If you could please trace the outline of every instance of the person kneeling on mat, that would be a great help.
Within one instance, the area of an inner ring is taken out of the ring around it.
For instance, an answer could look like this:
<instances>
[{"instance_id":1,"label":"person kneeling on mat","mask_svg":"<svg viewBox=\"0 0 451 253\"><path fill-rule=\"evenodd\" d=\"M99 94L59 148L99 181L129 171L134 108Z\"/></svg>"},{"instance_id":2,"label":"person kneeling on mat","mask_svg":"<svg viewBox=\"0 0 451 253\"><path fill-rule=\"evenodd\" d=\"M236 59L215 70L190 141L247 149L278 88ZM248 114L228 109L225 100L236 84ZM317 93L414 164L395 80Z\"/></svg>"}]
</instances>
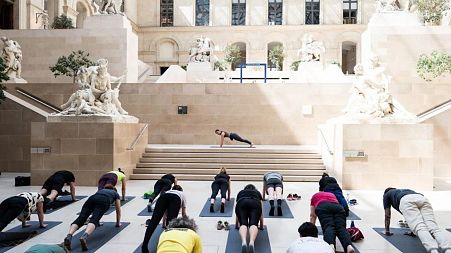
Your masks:
<instances>
[{"instance_id":1,"label":"person kneeling on mat","mask_svg":"<svg viewBox=\"0 0 451 253\"><path fill-rule=\"evenodd\" d=\"M0 205L0 232L10 223L16 218L22 222L22 227L24 228L29 226L26 222L30 217L33 212L37 212L40 226L40 228L44 228L47 226L44 222L44 198L41 194L34 192L24 192L15 196L5 199Z\"/></svg>"},{"instance_id":2,"label":"person kneeling on mat","mask_svg":"<svg viewBox=\"0 0 451 253\"><path fill-rule=\"evenodd\" d=\"M231 188L230 183L230 177L227 173L226 169L223 166L220 171L215 177L215 179L211 186L212 192L210 202L210 212L214 212L214 205L216 197L220 189L221 195L221 202L220 213L224 213L226 197L226 192L227 194L227 200L230 201Z\"/></svg>"},{"instance_id":3,"label":"person kneeling on mat","mask_svg":"<svg viewBox=\"0 0 451 253\"><path fill-rule=\"evenodd\" d=\"M60 196L63 192L62 190L65 184L70 186L70 192L73 201L76 201L75 196L75 177L73 173L69 171L63 170L56 172L46 180L40 192L40 194L47 198L49 202L50 201L54 201L59 194Z\"/></svg>"},{"instance_id":4,"label":"person kneeling on mat","mask_svg":"<svg viewBox=\"0 0 451 253\"><path fill-rule=\"evenodd\" d=\"M274 216L275 203L275 199L277 202L277 212L278 216L283 216L282 209L281 205L282 205L283 180L283 175L277 172L266 172L263 178L263 199L265 199L265 194L267 193L268 195L270 206L269 216Z\"/></svg>"},{"instance_id":5,"label":"person kneeling on mat","mask_svg":"<svg viewBox=\"0 0 451 253\"><path fill-rule=\"evenodd\" d=\"M235 210L236 216L236 228L239 228L239 232L242 244L242 249L241 253L254 253L255 251L254 246L255 240L258 234L258 224L260 221L260 228L262 231L264 227L263 223L262 204L263 199L260 193L253 184L248 184L244 189L239 192L237 196L237 202ZM247 236L249 230L250 240L247 246Z\"/></svg>"},{"instance_id":6,"label":"person kneeling on mat","mask_svg":"<svg viewBox=\"0 0 451 253\"><path fill-rule=\"evenodd\" d=\"M346 231L346 219L345 212L342 206L339 204L337 199L334 194L327 192L318 192L312 196L311 200L310 221L312 224L316 224L316 218L318 218L320 222L323 233L323 238L325 242L326 242L335 250L336 238L337 236L347 253L354 253L355 251L352 246L350 234Z\"/></svg>"},{"instance_id":7,"label":"person kneeling on mat","mask_svg":"<svg viewBox=\"0 0 451 253\"><path fill-rule=\"evenodd\" d=\"M83 252L88 250L87 241L89 235L93 233L96 227L100 226L100 220L102 217L108 210L113 203L115 204L116 212L116 227L120 227L121 225L120 221L121 217L121 206L120 199L119 195L114 187L110 184L105 186L105 188L98 191L93 195L89 197L87 201L84 204L78 218L74 221L70 227L69 232L64 241L64 245L71 251L71 243L73 234L80 228L84 225L87 220L89 219L85 232L85 233L79 238ZM89 216L92 214L90 218Z\"/></svg>"},{"instance_id":8,"label":"person kneeling on mat","mask_svg":"<svg viewBox=\"0 0 451 253\"><path fill-rule=\"evenodd\" d=\"M323 173L322 177L319 182L319 191L329 192L334 194L336 197L338 201L345 211L345 214L347 218L349 215L349 207L347 201L344 196L343 192L336 179L332 177L330 177L327 173Z\"/></svg>"},{"instance_id":9,"label":"person kneeling on mat","mask_svg":"<svg viewBox=\"0 0 451 253\"><path fill-rule=\"evenodd\" d=\"M154 201L158 196L163 194L167 191L170 190L173 185L177 185L177 181L176 177L172 174L167 174L163 176L158 180L157 181L154 186L154 190L152 194L149 197L149 202L147 207L148 211L148 212L152 212L152 206Z\"/></svg>"},{"instance_id":10,"label":"person kneeling on mat","mask_svg":"<svg viewBox=\"0 0 451 253\"><path fill-rule=\"evenodd\" d=\"M196 233L197 227L194 220L187 217L182 217L180 218L176 218L170 221L167 228L160 236L157 249L157 253L171 253L175 252L180 253L202 253L202 245L200 236Z\"/></svg>"},{"instance_id":11,"label":"person kneeling on mat","mask_svg":"<svg viewBox=\"0 0 451 253\"><path fill-rule=\"evenodd\" d=\"M163 220L163 227L166 227L167 223L176 218L177 218L181 208L182 216L186 216L186 199L185 195L181 186L175 185L172 189L166 192L157 199L154 211L152 215L151 219L146 222L148 225L145 234L141 249L143 253L149 253L148 244L154 232L162 218L165 217Z\"/></svg>"},{"instance_id":12,"label":"person kneeling on mat","mask_svg":"<svg viewBox=\"0 0 451 253\"><path fill-rule=\"evenodd\" d=\"M432 207L428 199L421 194L409 189L398 189L389 187L384 191L383 200L383 204L385 211L385 235L390 236L394 234L390 232L391 206L392 207L403 215L411 231L418 236L426 250L431 253L439 253L438 249L442 249L444 253L451 253L451 249L447 237L446 232L438 227L434 215Z\"/></svg>"},{"instance_id":13,"label":"person kneeling on mat","mask_svg":"<svg viewBox=\"0 0 451 253\"><path fill-rule=\"evenodd\" d=\"M241 137L236 133L230 133L217 129L215 130L215 134L216 134L220 136L220 147L222 147L224 142L224 138L228 137L231 141L236 140L236 141L245 143L249 144L251 148L253 147L253 143L250 141Z\"/></svg>"},{"instance_id":14,"label":"person kneeling on mat","mask_svg":"<svg viewBox=\"0 0 451 253\"><path fill-rule=\"evenodd\" d=\"M105 185L110 184L116 187L118 181L121 182L121 190L122 196L121 200L125 201L126 183L126 178L125 173L120 169L122 168L118 168L118 171L111 171L105 174L99 179L98 186L98 190L104 189Z\"/></svg>"},{"instance_id":15,"label":"person kneeling on mat","mask_svg":"<svg viewBox=\"0 0 451 253\"><path fill-rule=\"evenodd\" d=\"M305 222L298 228L298 232L300 237L289 246L287 253L300 253L298 252L307 253L333 253L335 252L325 241L318 238L318 231L317 227L313 224L309 222Z\"/></svg>"},{"instance_id":16,"label":"person kneeling on mat","mask_svg":"<svg viewBox=\"0 0 451 253\"><path fill-rule=\"evenodd\" d=\"M69 253L69 250L65 247L64 246L63 242L62 244L38 244L31 247L26 251L23 253Z\"/></svg>"}]
</instances>

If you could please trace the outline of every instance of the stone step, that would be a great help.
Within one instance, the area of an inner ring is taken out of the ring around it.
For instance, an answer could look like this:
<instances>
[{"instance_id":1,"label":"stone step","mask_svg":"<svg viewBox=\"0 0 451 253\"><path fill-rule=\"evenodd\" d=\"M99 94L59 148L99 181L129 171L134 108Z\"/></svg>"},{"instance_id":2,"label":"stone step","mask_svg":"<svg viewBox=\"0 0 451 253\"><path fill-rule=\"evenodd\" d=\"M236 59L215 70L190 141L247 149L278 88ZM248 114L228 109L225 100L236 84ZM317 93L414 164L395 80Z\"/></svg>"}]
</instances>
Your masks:
<instances>
[{"instance_id":1,"label":"stone step","mask_svg":"<svg viewBox=\"0 0 451 253\"><path fill-rule=\"evenodd\" d=\"M269 159L261 158L257 159L242 157L244 158L141 158L139 163L218 163L222 164L226 163L231 164L323 164L322 159Z\"/></svg>"},{"instance_id":2,"label":"stone step","mask_svg":"<svg viewBox=\"0 0 451 253\"><path fill-rule=\"evenodd\" d=\"M176 174L178 180L195 181L212 181L212 175L194 174ZM284 182L317 182L320 180L321 176L284 176ZM231 181L262 181L262 176L260 175L231 175ZM132 174L129 179L136 180L157 180L161 178L164 174Z\"/></svg>"},{"instance_id":3,"label":"stone step","mask_svg":"<svg viewBox=\"0 0 451 253\"><path fill-rule=\"evenodd\" d=\"M177 175L182 174L210 175L211 180L219 171L218 169L197 169L163 168L138 168L134 170L134 174L169 174L169 173ZM301 175L310 176L321 176L325 170L311 169L293 170L289 170L280 169L276 170L272 170L280 173L284 176L297 176ZM259 175L261 179L262 177L269 170L263 169L227 169L227 173L230 175Z\"/></svg>"},{"instance_id":4,"label":"stone step","mask_svg":"<svg viewBox=\"0 0 451 253\"><path fill-rule=\"evenodd\" d=\"M321 159L321 155L313 153L303 154L287 154L279 153L281 154L267 153L200 153L186 152L182 153L172 152L152 152L143 153L143 158L254 158L277 159Z\"/></svg>"},{"instance_id":5,"label":"stone step","mask_svg":"<svg viewBox=\"0 0 451 253\"><path fill-rule=\"evenodd\" d=\"M217 169L220 167L225 167L228 169L234 168L237 169L263 169L267 170L284 169L288 170L291 169L313 169L322 170L326 167L322 164L249 164L239 164L225 163L221 164L209 163L138 163L136 168L181 168L198 169L202 168L209 169Z\"/></svg>"},{"instance_id":6,"label":"stone step","mask_svg":"<svg viewBox=\"0 0 451 253\"><path fill-rule=\"evenodd\" d=\"M260 147L252 148L248 148L247 146L239 147L235 146L222 148L218 148L213 146L205 146L194 148L189 146L183 147L162 147L158 146L156 147L148 146L145 150L146 153L248 153L271 154L318 154L318 150L310 148L300 149L268 148L258 148Z\"/></svg>"}]
</instances>

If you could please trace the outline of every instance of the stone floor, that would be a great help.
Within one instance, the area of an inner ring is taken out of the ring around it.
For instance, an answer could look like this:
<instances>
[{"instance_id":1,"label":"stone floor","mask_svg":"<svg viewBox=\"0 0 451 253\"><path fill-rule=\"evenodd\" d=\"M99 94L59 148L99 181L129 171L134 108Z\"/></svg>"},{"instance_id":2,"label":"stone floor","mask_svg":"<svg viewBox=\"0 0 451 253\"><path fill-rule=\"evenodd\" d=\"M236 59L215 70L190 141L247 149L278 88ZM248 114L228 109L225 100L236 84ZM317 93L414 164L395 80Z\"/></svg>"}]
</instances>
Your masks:
<instances>
[{"instance_id":1,"label":"stone floor","mask_svg":"<svg viewBox=\"0 0 451 253\"><path fill-rule=\"evenodd\" d=\"M383 227L384 217L382 206L382 191L345 191L345 196L348 192L351 198L357 199L359 204L350 209L363 219L356 222L356 226L360 227L366 238L356 245L360 252L379 253L400 252L371 229L374 227ZM288 202L291 210L294 215L295 219L265 219L267 225L273 253L280 253L285 252L288 245L297 238L297 229L300 224L309 219L309 200L317 188L317 183L285 183L285 194L296 192L302 196L302 200ZM224 230L218 231L215 226L219 218L203 218L197 217L210 191L210 182L190 182L186 181L181 183L188 197L187 213L196 220L199 226L199 233L202 238L204 253L221 253L225 251L227 234ZM142 225L147 217L140 217L136 215L145 207L146 200L138 197L123 207L123 220L132 223L113 239L102 247L98 252L133 252L141 242L146 228ZM8 252L22 252L32 245L39 243L59 243L67 233L70 223L76 218L76 214L81 208L85 199L46 216L46 220L53 221L63 221L63 224L16 247ZM431 201L435 209L437 220L442 227L451 228L451 205L449 201L450 191L423 192ZM41 187L13 187L13 178L17 174L1 174L0 179L0 202L8 197L24 191L37 191ZM141 196L143 192L147 190L153 186L154 181L129 181L127 195ZM77 195L89 195L95 192L95 187L77 187ZM232 182L232 196L236 196L237 192L248 182ZM397 227L397 221L402 218L398 213L394 213L392 220L393 226ZM115 221L115 213L103 217L103 221ZM230 223L234 223L234 217L227 219ZM256 182L256 187L262 187L261 182ZM7 228L20 224L16 221ZM37 216L33 216L31 220L37 220Z\"/></svg>"}]
</instances>

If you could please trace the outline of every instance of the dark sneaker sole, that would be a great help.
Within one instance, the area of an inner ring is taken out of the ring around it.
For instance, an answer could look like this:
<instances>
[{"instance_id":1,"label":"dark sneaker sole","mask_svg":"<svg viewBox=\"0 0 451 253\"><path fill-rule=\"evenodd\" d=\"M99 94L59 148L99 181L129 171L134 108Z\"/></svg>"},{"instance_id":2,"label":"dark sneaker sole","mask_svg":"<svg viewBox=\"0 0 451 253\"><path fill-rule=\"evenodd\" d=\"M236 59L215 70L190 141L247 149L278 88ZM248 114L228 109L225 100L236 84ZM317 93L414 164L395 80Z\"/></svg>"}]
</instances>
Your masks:
<instances>
[{"instance_id":1,"label":"dark sneaker sole","mask_svg":"<svg viewBox=\"0 0 451 253\"><path fill-rule=\"evenodd\" d=\"M254 245L249 245L249 248L248 253L254 253L255 252L254 249Z\"/></svg>"},{"instance_id":2,"label":"dark sneaker sole","mask_svg":"<svg viewBox=\"0 0 451 253\"><path fill-rule=\"evenodd\" d=\"M66 237L64 240L64 245L70 252L71 248L71 240L70 239Z\"/></svg>"},{"instance_id":3,"label":"dark sneaker sole","mask_svg":"<svg viewBox=\"0 0 451 253\"><path fill-rule=\"evenodd\" d=\"M88 251L87 243L86 239L82 238L80 238L80 242L82 249L82 251Z\"/></svg>"},{"instance_id":4,"label":"dark sneaker sole","mask_svg":"<svg viewBox=\"0 0 451 253\"><path fill-rule=\"evenodd\" d=\"M242 248L241 253L248 253L247 245L242 245Z\"/></svg>"}]
</instances>

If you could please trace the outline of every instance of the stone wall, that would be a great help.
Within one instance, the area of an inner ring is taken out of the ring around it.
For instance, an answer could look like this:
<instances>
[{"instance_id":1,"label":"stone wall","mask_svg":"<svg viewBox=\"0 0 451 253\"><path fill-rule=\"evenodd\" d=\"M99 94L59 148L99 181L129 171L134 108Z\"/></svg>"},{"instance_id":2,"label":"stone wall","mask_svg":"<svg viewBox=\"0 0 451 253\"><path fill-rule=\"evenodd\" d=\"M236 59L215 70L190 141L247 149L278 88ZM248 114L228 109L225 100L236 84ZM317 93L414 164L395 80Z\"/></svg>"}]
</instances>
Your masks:
<instances>
[{"instance_id":1,"label":"stone wall","mask_svg":"<svg viewBox=\"0 0 451 253\"><path fill-rule=\"evenodd\" d=\"M125 171L127 176L131 174L144 150L147 143L147 131L140 139L134 150L127 150L145 124L107 123L83 123L71 122L59 123L33 122L31 125L31 147L50 147L52 152L45 154L31 154L31 161L32 185L41 185L48 176L59 170L71 170L75 175L77 184L87 186L95 186L99 178L105 173L114 169L121 168Z\"/></svg>"},{"instance_id":2,"label":"stone wall","mask_svg":"<svg viewBox=\"0 0 451 253\"><path fill-rule=\"evenodd\" d=\"M434 145L433 149L434 155L434 177L439 178L446 178L448 181L451 177L451 138L451 110L448 110L426 121L426 123L434 124Z\"/></svg>"}]
</instances>

